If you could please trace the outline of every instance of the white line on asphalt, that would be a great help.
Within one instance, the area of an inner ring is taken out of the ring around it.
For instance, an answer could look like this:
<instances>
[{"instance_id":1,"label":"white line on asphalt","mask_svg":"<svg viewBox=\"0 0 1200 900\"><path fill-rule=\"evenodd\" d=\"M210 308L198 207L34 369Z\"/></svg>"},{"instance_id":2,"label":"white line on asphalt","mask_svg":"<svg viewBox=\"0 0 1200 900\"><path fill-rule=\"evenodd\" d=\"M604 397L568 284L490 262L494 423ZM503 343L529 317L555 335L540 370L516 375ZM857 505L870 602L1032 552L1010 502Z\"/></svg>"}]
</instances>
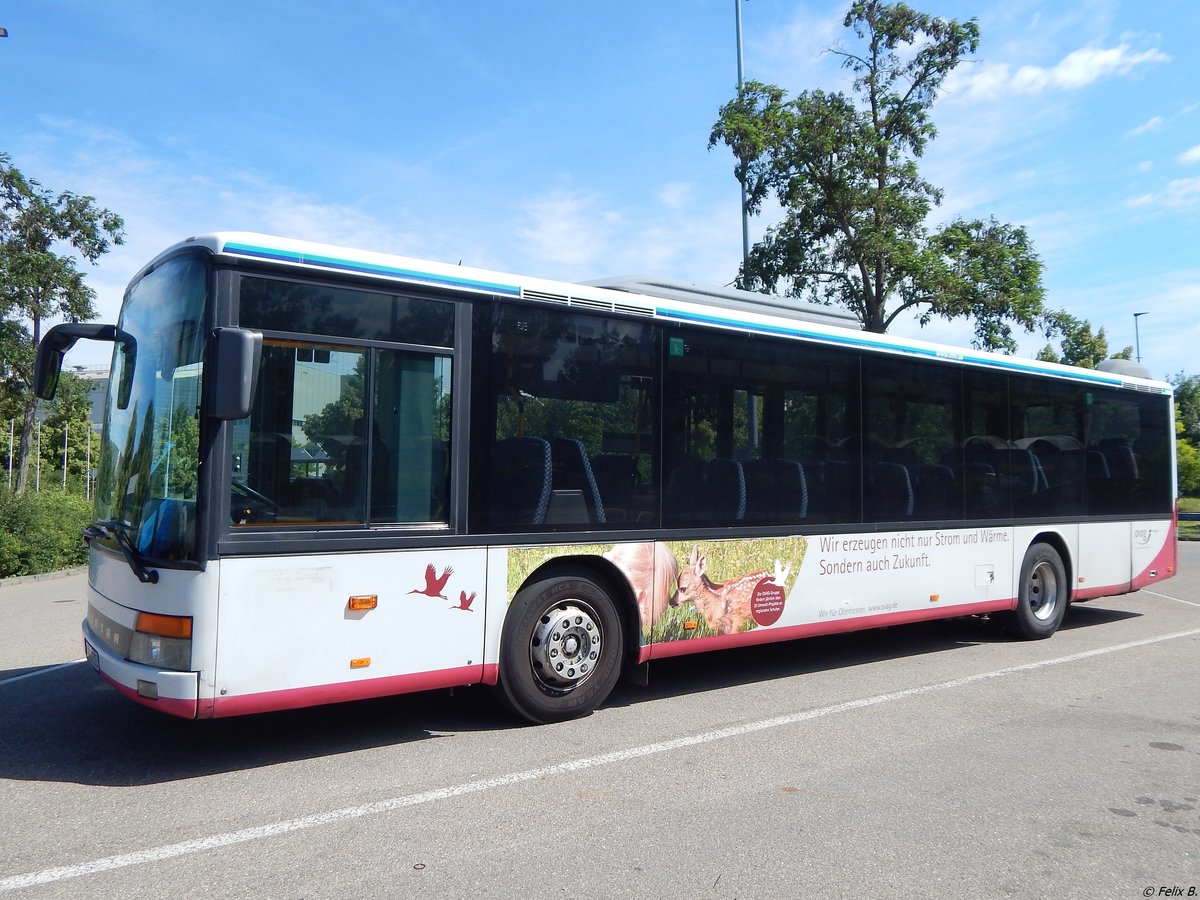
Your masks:
<instances>
[{"instance_id":1,"label":"white line on asphalt","mask_svg":"<svg viewBox=\"0 0 1200 900\"><path fill-rule=\"evenodd\" d=\"M1140 592L1165 599L1171 600L1189 605L1200 607L1200 603L1179 598L1163 594L1142 588Z\"/></svg>"},{"instance_id":2,"label":"white line on asphalt","mask_svg":"<svg viewBox=\"0 0 1200 900\"><path fill-rule=\"evenodd\" d=\"M86 661L85 658L73 661L55 665L46 668L5 679L0 681L0 686L9 684L26 679L50 673L66 667L77 665Z\"/></svg>"},{"instance_id":3,"label":"white line on asphalt","mask_svg":"<svg viewBox=\"0 0 1200 900\"><path fill-rule=\"evenodd\" d=\"M1200 628L1196 628L977 674L715 730L570 761L365 804L102 858L74 865L57 867L0 879L1 893L163 860L267 838L301 830L488 791L502 787L631 760L798 723L988 680L1028 672L1176 639L1200 635Z\"/></svg>"}]
</instances>

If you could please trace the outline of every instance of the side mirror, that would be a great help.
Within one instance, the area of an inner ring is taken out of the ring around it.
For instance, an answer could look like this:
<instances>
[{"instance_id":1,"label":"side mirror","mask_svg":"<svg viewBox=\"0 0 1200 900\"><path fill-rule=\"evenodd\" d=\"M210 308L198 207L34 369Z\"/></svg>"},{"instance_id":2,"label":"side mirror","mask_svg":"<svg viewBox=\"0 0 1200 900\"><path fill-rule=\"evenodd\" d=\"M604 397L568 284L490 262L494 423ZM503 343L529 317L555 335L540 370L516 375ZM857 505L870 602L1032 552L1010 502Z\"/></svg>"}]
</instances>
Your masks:
<instances>
[{"instance_id":1,"label":"side mirror","mask_svg":"<svg viewBox=\"0 0 1200 900\"><path fill-rule=\"evenodd\" d=\"M34 394L41 399L54 399L65 353L80 339L116 342L120 344L124 360L118 394L118 407L124 409L128 404L134 366L136 361L137 345L134 337L113 325L67 323L55 326L48 331L39 344L35 363Z\"/></svg>"},{"instance_id":2,"label":"side mirror","mask_svg":"<svg viewBox=\"0 0 1200 900\"><path fill-rule=\"evenodd\" d=\"M237 420L250 415L261 356L263 334L251 330L229 327L218 327L212 334L208 367L209 415L219 420Z\"/></svg>"}]
</instances>

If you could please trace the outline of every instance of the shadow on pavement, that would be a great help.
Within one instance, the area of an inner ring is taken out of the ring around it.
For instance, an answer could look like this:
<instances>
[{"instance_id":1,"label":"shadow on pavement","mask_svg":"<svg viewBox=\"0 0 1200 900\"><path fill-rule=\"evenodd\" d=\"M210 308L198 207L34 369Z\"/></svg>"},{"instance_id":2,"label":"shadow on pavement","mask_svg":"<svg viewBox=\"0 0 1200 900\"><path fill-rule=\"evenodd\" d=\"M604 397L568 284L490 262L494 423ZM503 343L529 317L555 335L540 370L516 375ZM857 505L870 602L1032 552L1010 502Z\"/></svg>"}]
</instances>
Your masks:
<instances>
[{"instance_id":1,"label":"shadow on pavement","mask_svg":"<svg viewBox=\"0 0 1200 900\"><path fill-rule=\"evenodd\" d=\"M375 748L451 737L455 734L523 727L497 705L486 688L477 687L356 702L245 717L194 722L167 717L120 697L83 662L47 668L46 673L0 685L0 778L114 786L155 784ZM606 705L625 707L669 697L952 650L1007 639L986 619L953 619L732 650L655 662L649 687L619 684ZM1139 614L1084 605L1072 609L1063 628L1098 627ZM37 671L20 668L0 675L0 680Z\"/></svg>"}]
</instances>

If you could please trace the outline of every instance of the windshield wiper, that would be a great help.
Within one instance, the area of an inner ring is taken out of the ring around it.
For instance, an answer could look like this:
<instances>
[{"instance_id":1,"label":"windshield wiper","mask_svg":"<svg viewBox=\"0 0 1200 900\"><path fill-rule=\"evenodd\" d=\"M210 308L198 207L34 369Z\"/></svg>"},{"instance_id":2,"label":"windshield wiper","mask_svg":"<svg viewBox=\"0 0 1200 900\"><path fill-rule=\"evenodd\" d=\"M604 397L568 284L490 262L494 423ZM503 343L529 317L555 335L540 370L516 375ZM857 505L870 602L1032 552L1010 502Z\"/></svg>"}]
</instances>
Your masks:
<instances>
[{"instance_id":1,"label":"windshield wiper","mask_svg":"<svg viewBox=\"0 0 1200 900\"><path fill-rule=\"evenodd\" d=\"M109 537L113 540L140 582L154 584L159 581L159 574L157 570L147 568L130 537L128 523L116 520L104 520L90 524L82 530L86 539Z\"/></svg>"}]
</instances>

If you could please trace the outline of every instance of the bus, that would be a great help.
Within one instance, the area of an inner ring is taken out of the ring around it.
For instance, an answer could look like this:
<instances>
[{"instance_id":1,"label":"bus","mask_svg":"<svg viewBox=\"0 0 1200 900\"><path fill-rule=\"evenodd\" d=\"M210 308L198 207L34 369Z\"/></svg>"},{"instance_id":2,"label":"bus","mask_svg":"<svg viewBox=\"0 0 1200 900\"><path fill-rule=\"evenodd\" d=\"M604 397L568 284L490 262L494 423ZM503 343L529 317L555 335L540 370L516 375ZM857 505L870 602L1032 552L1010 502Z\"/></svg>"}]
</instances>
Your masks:
<instances>
[{"instance_id":1,"label":"bus","mask_svg":"<svg viewBox=\"0 0 1200 900\"><path fill-rule=\"evenodd\" d=\"M194 236L163 252L131 280L116 324L61 324L40 343L35 391L51 398L66 353L80 338L113 343L89 554L85 656L109 685L136 702L186 719L229 716L476 684L489 685L516 715L540 724L582 716L603 703L621 675L643 680L650 662L685 654L950 617L993 616L1020 638L1049 638L1072 603L1138 590L1176 572L1173 389L1128 361L1086 370L860 331L846 314L760 294L645 278L574 285L246 232Z\"/></svg>"}]
</instances>

